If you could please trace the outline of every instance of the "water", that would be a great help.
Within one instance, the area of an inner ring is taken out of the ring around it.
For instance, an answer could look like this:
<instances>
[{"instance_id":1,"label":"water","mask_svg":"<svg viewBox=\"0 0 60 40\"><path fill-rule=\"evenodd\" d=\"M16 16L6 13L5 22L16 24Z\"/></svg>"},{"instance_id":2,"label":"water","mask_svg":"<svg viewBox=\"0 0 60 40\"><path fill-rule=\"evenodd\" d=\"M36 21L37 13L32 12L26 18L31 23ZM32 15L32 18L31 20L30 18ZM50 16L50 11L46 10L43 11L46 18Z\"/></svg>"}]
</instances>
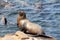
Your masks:
<instances>
[{"instance_id":1,"label":"water","mask_svg":"<svg viewBox=\"0 0 60 40\"><path fill-rule=\"evenodd\" d=\"M2 15L5 15L5 16L9 22L12 22L13 23L13 25L12 24L9 24L5 26L0 24L0 36L2 36L9 33L15 33L15 32L20 29L17 27L16 23L18 22L16 21L17 19L18 14L17 11L22 10L26 12L27 17L29 20L42 26L43 29L44 29L47 35L55 37L57 40L60 40L60 0L3 0L5 1L12 4L12 5L10 5L10 7L5 7L4 6L2 7L2 6L0 6L0 20L1 20ZM40 5L41 7L40 8L37 8L37 6L35 4ZM2 2L0 2L1 4ZM40 3L41 3L41 6ZM2 1L2 0L1 0Z\"/></svg>"}]
</instances>

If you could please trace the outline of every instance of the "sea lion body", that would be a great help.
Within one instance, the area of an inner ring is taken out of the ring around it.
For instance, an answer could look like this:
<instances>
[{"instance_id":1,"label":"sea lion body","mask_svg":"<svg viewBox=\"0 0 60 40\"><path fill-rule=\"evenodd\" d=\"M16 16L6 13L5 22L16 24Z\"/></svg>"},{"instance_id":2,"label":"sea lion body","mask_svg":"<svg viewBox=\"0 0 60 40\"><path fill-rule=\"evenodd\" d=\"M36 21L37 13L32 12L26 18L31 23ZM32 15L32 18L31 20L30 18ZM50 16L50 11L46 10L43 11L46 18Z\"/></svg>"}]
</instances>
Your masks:
<instances>
[{"instance_id":1,"label":"sea lion body","mask_svg":"<svg viewBox=\"0 0 60 40\"><path fill-rule=\"evenodd\" d=\"M37 35L41 34L44 34L43 30L42 30L41 26L38 25L29 21L30 20L24 19L26 20L21 20L20 23L22 23L22 28L27 29L25 30L33 34L39 34Z\"/></svg>"},{"instance_id":2,"label":"sea lion body","mask_svg":"<svg viewBox=\"0 0 60 40\"><path fill-rule=\"evenodd\" d=\"M19 14L17 21L18 27L20 28L25 32L26 32L39 35L45 35L45 34L42 28L40 28L42 27L38 25L29 21L27 18L23 18L23 15L25 15L24 13L21 17Z\"/></svg>"}]
</instances>

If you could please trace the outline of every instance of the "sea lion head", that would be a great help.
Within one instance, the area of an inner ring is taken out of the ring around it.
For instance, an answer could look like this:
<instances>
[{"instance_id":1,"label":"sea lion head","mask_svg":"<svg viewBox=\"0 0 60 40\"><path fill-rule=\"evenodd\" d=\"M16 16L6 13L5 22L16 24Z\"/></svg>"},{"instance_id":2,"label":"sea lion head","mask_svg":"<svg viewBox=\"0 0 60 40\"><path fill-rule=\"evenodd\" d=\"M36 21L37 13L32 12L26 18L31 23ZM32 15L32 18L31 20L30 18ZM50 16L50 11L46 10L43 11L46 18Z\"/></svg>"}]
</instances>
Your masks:
<instances>
[{"instance_id":1,"label":"sea lion head","mask_svg":"<svg viewBox=\"0 0 60 40\"><path fill-rule=\"evenodd\" d=\"M21 12L17 12L19 13L19 17L22 19L26 19L26 13L23 11L19 11Z\"/></svg>"},{"instance_id":2,"label":"sea lion head","mask_svg":"<svg viewBox=\"0 0 60 40\"><path fill-rule=\"evenodd\" d=\"M26 19L26 15L24 11L18 11L18 15L19 14L17 18L17 25L21 26L21 25L20 21Z\"/></svg>"}]
</instances>

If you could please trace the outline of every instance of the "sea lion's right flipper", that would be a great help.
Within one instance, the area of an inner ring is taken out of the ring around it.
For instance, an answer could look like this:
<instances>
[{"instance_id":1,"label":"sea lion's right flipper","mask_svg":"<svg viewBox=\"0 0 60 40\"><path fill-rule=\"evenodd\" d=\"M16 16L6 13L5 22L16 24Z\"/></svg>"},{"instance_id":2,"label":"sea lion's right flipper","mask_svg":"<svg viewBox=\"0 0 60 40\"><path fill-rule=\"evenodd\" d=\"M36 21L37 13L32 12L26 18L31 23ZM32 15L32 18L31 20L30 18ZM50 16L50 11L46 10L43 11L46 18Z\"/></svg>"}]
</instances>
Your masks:
<instances>
[{"instance_id":1,"label":"sea lion's right flipper","mask_svg":"<svg viewBox=\"0 0 60 40\"><path fill-rule=\"evenodd\" d=\"M27 30L26 29L26 24L25 22L22 26L22 30L25 34Z\"/></svg>"}]
</instances>

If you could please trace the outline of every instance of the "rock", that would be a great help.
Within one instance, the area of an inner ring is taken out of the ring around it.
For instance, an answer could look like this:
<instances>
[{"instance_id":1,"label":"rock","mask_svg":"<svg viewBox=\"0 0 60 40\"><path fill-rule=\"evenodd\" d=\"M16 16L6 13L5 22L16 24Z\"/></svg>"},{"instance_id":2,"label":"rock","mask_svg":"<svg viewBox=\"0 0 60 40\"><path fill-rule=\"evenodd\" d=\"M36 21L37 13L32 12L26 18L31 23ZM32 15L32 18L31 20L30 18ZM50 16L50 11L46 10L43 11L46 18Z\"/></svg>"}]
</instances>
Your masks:
<instances>
[{"instance_id":1,"label":"rock","mask_svg":"<svg viewBox=\"0 0 60 40\"><path fill-rule=\"evenodd\" d=\"M22 39L25 40L41 40L43 39L38 39L34 37L29 37L29 39Z\"/></svg>"},{"instance_id":2,"label":"rock","mask_svg":"<svg viewBox=\"0 0 60 40\"><path fill-rule=\"evenodd\" d=\"M9 34L5 35L2 39L3 40L13 40L12 35L13 34Z\"/></svg>"},{"instance_id":3,"label":"rock","mask_svg":"<svg viewBox=\"0 0 60 40\"><path fill-rule=\"evenodd\" d=\"M9 3L1 0L0 5L1 8L4 8L5 6L5 5L9 4Z\"/></svg>"},{"instance_id":4,"label":"rock","mask_svg":"<svg viewBox=\"0 0 60 40\"><path fill-rule=\"evenodd\" d=\"M23 6L29 6L29 3L28 3L24 1L19 1L20 5Z\"/></svg>"},{"instance_id":5,"label":"rock","mask_svg":"<svg viewBox=\"0 0 60 40\"><path fill-rule=\"evenodd\" d=\"M14 35L11 37L15 40L21 40L21 38L15 35Z\"/></svg>"},{"instance_id":6,"label":"rock","mask_svg":"<svg viewBox=\"0 0 60 40\"><path fill-rule=\"evenodd\" d=\"M38 38L40 40L40 39L43 40L57 40L55 38L51 37L47 36L49 37L35 37Z\"/></svg>"},{"instance_id":7,"label":"rock","mask_svg":"<svg viewBox=\"0 0 60 40\"><path fill-rule=\"evenodd\" d=\"M11 3L7 3L9 4L6 4L4 8L10 8L14 5Z\"/></svg>"},{"instance_id":8,"label":"rock","mask_svg":"<svg viewBox=\"0 0 60 40\"><path fill-rule=\"evenodd\" d=\"M10 7L14 5L13 4L8 2L3 1L1 0L0 5L1 8L12 8Z\"/></svg>"},{"instance_id":9,"label":"rock","mask_svg":"<svg viewBox=\"0 0 60 40\"><path fill-rule=\"evenodd\" d=\"M2 40L2 37L0 37L0 40Z\"/></svg>"},{"instance_id":10,"label":"rock","mask_svg":"<svg viewBox=\"0 0 60 40\"><path fill-rule=\"evenodd\" d=\"M37 40L39 39L32 37L28 37L30 38L26 40Z\"/></svg>"},{"instance_id":11,"label":"rock","mask_svg":"<svg viewBox=\"0 0 60 40\"><path fill-rule=\"evenodd\" d=\"M20 31L18 31L14 34L17 36L21 38L28 38L28 35Z\"/></svg>"},{"instance_id":12,"label":"rock","mask_svg":"<svg viewBox=\"0 0 60 40\"><path fill-rule=\"evenodd\" d=\"M51 37L47 36L49 37L44 37L38 36L40 37L35 37L29 36L32 34L28 34L30 35L23 33L25 32L18 31L14 34L7 34L3 37L0 37L0 40L55 40L55 38Z\"/></svg>"},{"instance_id":13,"label":"rock","mask_svg":"<svg viewBox=\"0 0 60 40\"><path fill-rule=\"evenodd\" d=\"M35 7L38 9L42 8L41 7L41 3L39 2L40 3L35 3Z\"/></svg>"},{"instance_id":14,"label":"rock","mask_svg":"<svg viewBox=\"0 0 60 40\"><path fill-rule=\"evenodd\" d=\"M2 39L3 40L21 40L21 38L20 38L15 35L11 34L9 34L5 35Z\"/></svg>"}]
</instances>

